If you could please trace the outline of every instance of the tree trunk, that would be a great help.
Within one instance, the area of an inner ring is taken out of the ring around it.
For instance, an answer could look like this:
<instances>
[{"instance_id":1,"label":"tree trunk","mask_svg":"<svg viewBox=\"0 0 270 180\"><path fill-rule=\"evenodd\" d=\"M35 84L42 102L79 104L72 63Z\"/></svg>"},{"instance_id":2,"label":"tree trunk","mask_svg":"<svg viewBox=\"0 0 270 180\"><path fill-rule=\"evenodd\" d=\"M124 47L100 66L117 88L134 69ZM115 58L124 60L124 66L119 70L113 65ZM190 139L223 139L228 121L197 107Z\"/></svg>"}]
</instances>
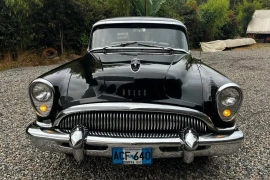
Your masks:
<instances>
[{"instance_id":1,"label":"tree trunk","mask_svg":"<svg viewBox=\"0 0 270 180\"><path fill-rule=\"evenodd\" d=\"M63 26L61 23L59 26L60 40L61 50L61 54L64 54L64 50L63 41Z\"/></svg>"},{"instance_id":2,"label":"tree trunk","mask_svg":"<svg viewBox=\"0 0 270 180\"><path fill-rule=\"evenodd\" d=\"M145 1L145 16L147 16L147 4L146 0Z\"/></svg>"}]
</instances>

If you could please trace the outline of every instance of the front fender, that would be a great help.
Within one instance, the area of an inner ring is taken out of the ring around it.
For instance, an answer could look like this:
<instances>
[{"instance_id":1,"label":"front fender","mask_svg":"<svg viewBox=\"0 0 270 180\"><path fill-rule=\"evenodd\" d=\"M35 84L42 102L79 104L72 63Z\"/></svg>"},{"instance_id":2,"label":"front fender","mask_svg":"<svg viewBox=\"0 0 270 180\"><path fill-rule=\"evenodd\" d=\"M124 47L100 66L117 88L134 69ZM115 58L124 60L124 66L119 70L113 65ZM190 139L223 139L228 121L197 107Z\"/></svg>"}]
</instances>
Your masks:
<instances>
[{"instance_id":1,"label":"front fender","mask_svg":"<svg viewBox=\"0 0 270 180\"><path fill-rule=\"evenodd\" d=\"M208 115L212 120L215 126L222 128L233 127L235 124L235 120L229 121L231 122L226 122L222 121L218 114L217 104L216 99L216 94L219 88L223 85L228 83L232 83L232 81L228 78L226 76L210 67L205 64L201 63L199 66L201 77L203 89L203 101L204 113Z\"/></svg>"}]
</instances>

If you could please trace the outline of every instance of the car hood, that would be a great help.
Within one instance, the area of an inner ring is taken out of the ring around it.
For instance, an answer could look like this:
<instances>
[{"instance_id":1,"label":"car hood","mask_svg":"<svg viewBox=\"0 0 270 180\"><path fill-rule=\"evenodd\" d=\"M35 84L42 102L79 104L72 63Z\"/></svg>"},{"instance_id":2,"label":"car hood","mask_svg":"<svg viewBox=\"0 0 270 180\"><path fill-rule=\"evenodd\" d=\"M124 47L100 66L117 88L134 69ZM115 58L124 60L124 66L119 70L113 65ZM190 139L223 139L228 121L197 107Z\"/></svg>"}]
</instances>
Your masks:
<instances>
[{"instance_id":1,"label":"car hood","mask_svg":"<svg viewBox=\"0 0 270 180\"><path fill-rule=\"evenodd\" d=\"M190 107L201 110L202 106L202 86L199 71L196 63L192 62L192 57L188 54L122 54L112 53L110 54L98 53L88 54L84 55L73 70L68 87L67 100L67 106L100 102L142 102L177 105L181 106ZM136 67L130 63L135 60Z\"/></svg>"}]
</instances>

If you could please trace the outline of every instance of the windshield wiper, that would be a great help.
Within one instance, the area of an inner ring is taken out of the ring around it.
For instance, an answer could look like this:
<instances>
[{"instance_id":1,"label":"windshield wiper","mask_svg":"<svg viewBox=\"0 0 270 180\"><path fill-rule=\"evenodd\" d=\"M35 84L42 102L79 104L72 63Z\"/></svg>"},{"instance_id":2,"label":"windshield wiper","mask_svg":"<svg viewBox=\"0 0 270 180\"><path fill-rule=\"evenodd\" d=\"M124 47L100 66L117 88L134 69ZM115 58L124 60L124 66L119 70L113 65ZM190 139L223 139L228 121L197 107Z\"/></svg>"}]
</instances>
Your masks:
<instances>
[{"instance_id":1,"label":"windshield wiper","mask_svg":"<svg viewBox=\"0 0 270 180\"><path fill-rule=\"evenodd\" d=\"M116 45L106 46L101 49L105 52L108 48L115 47L123 47L134 44L139 43L136 41L132 41L134 42L130 42L115 44ZM100 49L96 49L98 50L92 50L92 52L95 51L100 51Z\"/></svg>"},{"instance_id":2,"label":"windshield wiper","mask_svg":"<svg viewBox=\"0 0 270 180\"><path fill-rule=\"evenodd\" d=\"M123 47L134 44L139 43L135 41L133 42L129 42L117 44L109 46L105 46L108 47Z\"/></svg>"},{"instance_id":3,"label":"windshield wiper","mask_svg":"<svg viewBox=\"0 0 270 180\"><path fill-rule=\"evenodd\" d=\"M108 49L115 47L124 47L132 44L136 44L136 43L141 46L157 48L159 48L163 50L167 51L171 54L176 53L174 52L189 53L186 50L182 49L176 49L171 47L157 46L159 45L149 44L140 43L136 41L132 41L134 42L129 42L116 44L111 46L107 46L99 48L96 48L89 51L91 52L95 52L100 53L98 52L105 53L106 53Z\"/></svg>"},{"instance_id":4,"label":"windshield wiper","mask_svg":"<svg viewBox=\"0 0 270 180\"><path fill-rule=\"evenodd\" d=\"M139 43L137 44L142 46L149 47L155 47L165 49L172 49L174 48L168 47L160 46L152 44L147 44Z\"/></svg>"},{"instance_id":5,"label":"windshield wiper","mask_svg":"<svg viewBox=\"0 0 270 180\"><path fill-rule=\"evenodd\" d=\"M182 52L187 53L184 49L176 49L171 47L157 46L159 45L149 44L139 43L137 44L143 46L148 47L152 47L161 48L161 49L170 51L172 53L176 51L178 52Z\"/></svg>"}]
</instances>

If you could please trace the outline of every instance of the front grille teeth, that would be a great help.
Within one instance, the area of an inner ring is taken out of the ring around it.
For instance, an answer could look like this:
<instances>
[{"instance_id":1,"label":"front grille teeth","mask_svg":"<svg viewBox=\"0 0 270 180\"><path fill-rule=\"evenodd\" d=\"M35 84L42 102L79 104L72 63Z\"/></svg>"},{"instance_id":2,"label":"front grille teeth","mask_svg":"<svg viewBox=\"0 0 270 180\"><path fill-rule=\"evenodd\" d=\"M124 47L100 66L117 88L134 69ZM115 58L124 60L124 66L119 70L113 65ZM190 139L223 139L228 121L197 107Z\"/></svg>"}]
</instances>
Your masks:
<instances>
[{"instance_id":1,"label":"front grille teeth","mask_svg":"<svg viewBox=\"0 0 270 180\"><path fill-rule=\"evenodd\" d=\"M60 121L59 126L61 130L69 132L70 130L78 124L82 124L89 129L89 135L97 136L114 137L144 138L145 137L161 138L172 137L179 137L180 131L187 127L190 127L200 134L206 133L210 132L208 127L206 123L200 119L189 115L179 114L173 113L151 112L125 111L88 111L84 112L80 112L71 114L66 116Z\"/></svg>"}]
</instances>

